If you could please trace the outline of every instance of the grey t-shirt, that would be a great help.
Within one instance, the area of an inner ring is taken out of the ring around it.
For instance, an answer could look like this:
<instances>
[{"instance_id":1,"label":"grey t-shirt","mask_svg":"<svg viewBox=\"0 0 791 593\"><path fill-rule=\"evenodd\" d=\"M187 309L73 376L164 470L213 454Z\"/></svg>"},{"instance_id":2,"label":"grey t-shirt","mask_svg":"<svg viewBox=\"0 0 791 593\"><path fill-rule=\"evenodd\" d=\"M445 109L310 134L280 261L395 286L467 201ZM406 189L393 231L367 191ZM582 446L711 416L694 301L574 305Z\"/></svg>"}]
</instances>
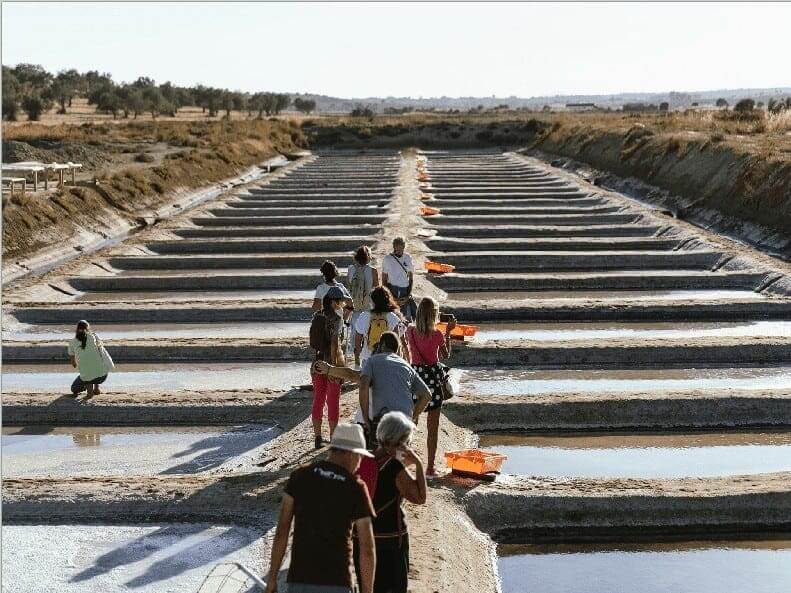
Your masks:
<instances>
[{"instance_id":1,"label":"grey t-shirt","mask_svg":"<svg viewBox=\"0 0 791 593\"><path fill-rule=\"evenodd\" d=\"M372 418L377 416L383 411L399 411L411 418L413 411L413 396L429 390L412 366L395 353L382 353L373 355L364 362L361 371L361 375L369 378L371 386L371 406L369 413Z\"/></svg>"}]
</instances>

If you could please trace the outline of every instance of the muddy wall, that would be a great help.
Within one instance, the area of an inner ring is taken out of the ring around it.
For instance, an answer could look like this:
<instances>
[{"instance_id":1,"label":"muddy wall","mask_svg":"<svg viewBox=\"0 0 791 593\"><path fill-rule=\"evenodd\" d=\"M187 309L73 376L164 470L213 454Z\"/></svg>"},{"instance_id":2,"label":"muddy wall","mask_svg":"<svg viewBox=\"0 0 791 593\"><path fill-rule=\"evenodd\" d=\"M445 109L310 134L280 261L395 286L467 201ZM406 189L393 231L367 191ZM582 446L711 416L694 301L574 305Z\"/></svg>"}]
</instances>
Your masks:
<instances>
[{"instance_id":1,"label":"muddy wall","mask_svg":"<svg viewBox=\"0 0 791 593\"><path fill-rule=\"evenodd\" d=\"M598 170L587 172L597 184L620 191L671 212L678 217L744 241L787 258L791 255L791 163L780 154L757 154L740 150L733 140L717 143L709 137L684 138L677 135L659 135L638 124L625 133L610 131L584 126L555 126L540 136L525 152L547 159L547 154L573 159L554 161L558 165L578 170L587 165Z\"/></svg>"},{"instance_id":2,"label":"muddy wall","mask_svg":"<svg viewBox=\"0 0 791 593\"><path fill-rule=\"evenodd\" d=\"M375 120L345 123L330 126L305 124L302 129L312 148L392 148L398 149L411 147L430 148L501 148L522 146L535 140L537 134L546 127L546 123L533 119L485 122L477 122L458 120L418 123L414 122L392 123L380 123Z\"/></svg>"}]
</instances>

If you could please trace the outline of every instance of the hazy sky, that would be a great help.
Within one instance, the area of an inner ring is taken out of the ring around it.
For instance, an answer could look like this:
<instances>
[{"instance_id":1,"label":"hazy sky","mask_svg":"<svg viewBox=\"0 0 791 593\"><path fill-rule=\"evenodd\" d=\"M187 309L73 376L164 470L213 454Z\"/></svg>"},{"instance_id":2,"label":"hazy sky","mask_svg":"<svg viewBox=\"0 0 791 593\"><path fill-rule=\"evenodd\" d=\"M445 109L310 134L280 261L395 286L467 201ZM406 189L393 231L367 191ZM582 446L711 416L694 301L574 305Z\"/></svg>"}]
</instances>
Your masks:
<instances>
[{"instance_id":1,"label":"hazy sky","mask_svg":"<svg viewBox=\"0 0 791 593\"><path fill-rule=\"evenodd\" d=\"M787 65L791 4L595 3L496 4L492 3L283 4L263 3L2 3L2 63L36 62L53 71L69 67L110 72L117 81L130 81L141 75L179 84L201 83L233 89L310 92L346 97L383 96L528 96L556 94L718 89L723 88L791 86L791 72Z\"/></svg>"}]
</instances>

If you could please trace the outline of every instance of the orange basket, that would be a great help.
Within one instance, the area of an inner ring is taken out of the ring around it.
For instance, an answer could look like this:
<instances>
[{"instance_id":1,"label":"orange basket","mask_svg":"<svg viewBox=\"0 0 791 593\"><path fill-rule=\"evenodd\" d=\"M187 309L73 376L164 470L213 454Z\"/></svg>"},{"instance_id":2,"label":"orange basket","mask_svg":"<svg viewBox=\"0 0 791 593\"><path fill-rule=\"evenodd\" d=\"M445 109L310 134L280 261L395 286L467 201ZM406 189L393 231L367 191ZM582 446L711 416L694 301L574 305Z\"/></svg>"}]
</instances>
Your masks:
<instances>
[{"instance_id":1,"label":"orange basket","mask_svg":"<svg viewBox=\"0 0 791 593\"><path fill-rule=\"evenodd\" d=\"M424 173L419 173L418 176L418 180L423 182L427 182L431 180L431 177L428 175Z\"/></svg>"},{"instance_id":2,"label":"orange basket","mask_svg":"<svg viewBox=\"0 0 791 593\"><path fill-rule=\"evenodd\" d=\"M440 209L436 208L428 207L421 207L421 215L426 216L431 216L440 214Z\"/></svg>"},{"instance_id":3,"label":"orange basket","mask_svg":"<svg viewBox=\"0 0 791 593\"><path fill-rule=\"evenodd\" d=\"M477 326L471 325L463 325L457 324L451 331L450 335L452 339L462 340L466 337L474 337L477 332ZM438 322L435 327L444 334L447 326L446 323Z\"/></svg>"},{"instance_id":4,"label":"orange basket","mask_svg":"<svg viewBox=\"0 0 791 593\"><path fill-rule=\"evenodd\" d=\"M424 264L426 270L433 273L449 273L455 271L455 266L448 264L439 263L435 262L428 261Z\"/></svg>"},{"instance_id":5,"label":"orange basket","mask_svg":"<svg viewBox=\"0 0 791 593\"><path fill-rule=\"evenodd\" d=\"M476 449L470 449L466 450L449 451L445 453L446 462L453 472L477 475L481 476L486 474L499 473L503 463L507 460L507 456L493 452Z\"/></svg>"}]
</instances>

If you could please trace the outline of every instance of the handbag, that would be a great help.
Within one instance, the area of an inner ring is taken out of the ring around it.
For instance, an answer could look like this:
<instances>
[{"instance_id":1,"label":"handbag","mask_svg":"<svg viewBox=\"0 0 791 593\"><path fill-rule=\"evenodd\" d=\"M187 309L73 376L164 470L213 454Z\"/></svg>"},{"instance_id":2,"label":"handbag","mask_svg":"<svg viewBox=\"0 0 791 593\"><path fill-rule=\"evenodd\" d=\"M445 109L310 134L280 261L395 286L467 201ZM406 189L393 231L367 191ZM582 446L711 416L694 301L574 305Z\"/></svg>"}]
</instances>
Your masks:
<instances>
[{"instance_id":1,"label":"handbag","mask_svg":"<svg viewBox=\"0 0 791 593\"><path fill-rule=\"evenodd\" d=\"M443 397L443 401L449 400L459 393L459 387L456 381L451 377L449 368L445 364L439 363L444 367L445 373L445 378L441 385Z\"/></svg>"},{"instance_id":2,"label":"handbag","mask_svg":"<svg viewBox=\"0 0 791 593\"><path fill-rule=\"evenodd\" d=\"M456 395L458 391L458 389L451 380L449 366L437 361L436 366L442 369L443 377L440 386L442 394L442 400L445 401L450 399ZM419 343L414 333L415 331L414 326L410 326L410 330L412 333L412 339L421 357L422 357L425 362L427 359L419 345Z\"/></svg>"}]
</instances>

